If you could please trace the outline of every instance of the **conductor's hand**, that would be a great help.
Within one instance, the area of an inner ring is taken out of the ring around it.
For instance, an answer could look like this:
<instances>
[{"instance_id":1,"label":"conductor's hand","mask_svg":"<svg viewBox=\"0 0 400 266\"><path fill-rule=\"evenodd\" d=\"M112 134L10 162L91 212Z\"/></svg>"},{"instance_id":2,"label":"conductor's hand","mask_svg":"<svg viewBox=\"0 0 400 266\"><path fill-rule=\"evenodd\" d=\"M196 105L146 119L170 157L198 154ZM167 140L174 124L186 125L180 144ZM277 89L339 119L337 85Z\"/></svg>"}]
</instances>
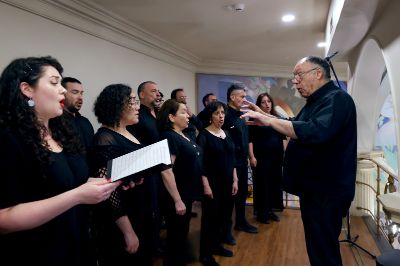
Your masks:
<instances>
[{"instance_id":1,"label":"conductor's hand","mask_svg":"<svg viewBox=\"0 0 400 266\"><path fill-rule=\"evenodd\" d=\"M184 215L186 212L186 207L182 200L179 200L175 202L175 206L176 212L178 215Z\"/></svg>"},{"instance_id":2,"label":"conductor's hand","mask_svg":"<svg viewBox=\"0 0 400 266\"><path fill-rule=\"evenodd\" d=\"M264 113L261 109L260 107L255 104L251 102L246 99L243 100L243 106L242 104L241 109L246 109L246 108L251 110L257 112L264 114Z\"/></svg>"},{"instance_id":3,"label":"conductor's hand","mask_svg":"<svg viewBox=\"0 0 400 266\"><path fill-rule=\"evenodd\" d=\"M242 119L248 117L254 119L253 121L247 121L246 123L249 125L268 126L270 126L271 120L274 116L266 115L263 114L258 112L247 109L242 109L240 110L244 113L241 117Z\"/></svg>"}]
</instances>

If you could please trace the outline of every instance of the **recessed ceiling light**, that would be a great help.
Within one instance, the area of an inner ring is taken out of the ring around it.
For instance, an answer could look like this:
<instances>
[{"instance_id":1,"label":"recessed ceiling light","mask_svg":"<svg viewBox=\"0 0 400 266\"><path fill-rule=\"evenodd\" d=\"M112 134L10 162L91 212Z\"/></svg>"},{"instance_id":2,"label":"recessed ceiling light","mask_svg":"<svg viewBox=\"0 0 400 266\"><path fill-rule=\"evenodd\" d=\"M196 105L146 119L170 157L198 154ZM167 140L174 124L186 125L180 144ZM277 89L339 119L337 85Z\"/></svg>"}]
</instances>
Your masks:
<instances>
[{"instance_id":1,"label":"recessed ceiling light","mask_svg":"<svg viewBox=\"0 0 400 266\"><path fill-rule=\"evenodd\" d=\"M326 45L326 42L319 42L317 45L317 47L321 48L326 47L327 43Z\"/></svg>"},{"instance_id":2,"label":"recessed ceiling light","mask_svg":"<svg viewBox=\"0 0 400 266\"><path fill-rule=\"evenodd\" d=\"M295 16L292 14L286 14L282 16L281 20L284 22L291 22L295 20Z\"/></svg>"},{"instance_id":3,"label":"recessed ceiling light","mask_svg":"<svg viewBox=\"0 0 400 266\"><path fill-rule=\"evenodd\" d=\"M233 4L226 6L227 9L231 11L238 12L242 12L245 8L245 4L243 3L236 3L238 4Z\"/></svg>"}]
</instances>

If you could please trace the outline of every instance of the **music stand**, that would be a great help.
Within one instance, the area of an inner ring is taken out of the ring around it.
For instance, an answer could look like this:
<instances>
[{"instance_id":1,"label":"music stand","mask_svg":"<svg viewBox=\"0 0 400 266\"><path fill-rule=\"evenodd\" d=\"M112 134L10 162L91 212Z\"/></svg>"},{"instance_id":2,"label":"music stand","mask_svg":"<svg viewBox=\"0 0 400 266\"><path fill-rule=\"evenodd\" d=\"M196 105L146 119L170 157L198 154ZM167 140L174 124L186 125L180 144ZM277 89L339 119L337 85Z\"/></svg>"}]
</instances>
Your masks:
<instances>
[{"instance_id":1,"label":"music stand","mask_svg":"<svg viewBox=\"0 0 400 266\"><path fill-rule=\"evenodd\" d=\"M350 246L354 246L360 249L369 255L374 259L377 257L370 252L356 243L354 242L358 240L359 235L357 235L353 238L351 237L350 222L350 212L348 209L347 214L347 230L346 239L340 240L338 241L341 243L348 243L352 245ZM338 86L341 88L341 86L338 79L335 71L333 66L331 62L331 58L333 58L338 53L337 51L332 54L327 56L325 59L328 63L334 75Z\"/></svg>"}]
</instances>

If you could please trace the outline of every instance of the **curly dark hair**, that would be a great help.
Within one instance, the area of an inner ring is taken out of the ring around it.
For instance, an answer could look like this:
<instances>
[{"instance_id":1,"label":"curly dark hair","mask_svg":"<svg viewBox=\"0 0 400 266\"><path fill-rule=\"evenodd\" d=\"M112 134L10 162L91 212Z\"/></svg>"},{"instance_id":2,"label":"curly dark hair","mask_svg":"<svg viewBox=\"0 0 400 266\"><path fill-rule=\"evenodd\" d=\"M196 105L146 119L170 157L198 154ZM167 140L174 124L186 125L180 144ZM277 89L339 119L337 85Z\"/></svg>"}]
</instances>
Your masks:
<instances>
[{"instance_id":1,"label":"curly dark hair","mask_svg":"<svg viewBox=\"0 0 400 266\"><path fill-rule=\"evenodd\" d=\"M265 92L266 93L263 93L259 94L256 101L256 105L259 107L261 107L261 102L264 97L267 96L271 102L271 114L275 116L277 115L274 108L275 106L273 98L269 94Z\"/></svg>"},{"instance_id":2,"label":"curly dark hair","mask_svg":"<svg viewBox=\"0 0 400 266\"><path fill-rule=\"evenodd\" d=\"M20 86L21 82L26 82L35 90L39 80L43 75L47 67L54 67L61 75L63 71L61 64L53 57L47 56L45 57L35 57L21 58L13 60L3 71L0 78L0 126L5 129L10 129L16 132L21 136L23 136L23 140L27 147L31 149L40 167L41 174L44 176L45 167L49 164L49 156L50 152L47 144L44 140L44 136L47 132L45 126L39 122L34 108L30 107L27 102L28 98L21 93ZM80 144L78 136L70 121L62 116L49 119L49 129L51 130L53 138L62 145L64 151L68 153L77 154L83 152L83 148Z\"/></svg>"},{"instance_id":3,"label":"curly dark hair","mask_svg":"<svg viewBox=\"0 0 400 266\"><path fill-rule=\"evenodd\" d=\"M210 120L211 122L212 115L217 109L221 107L223 108L225 113L227 112L227 105L219 101L214 101L216 102L212 102L207 105L204 110L205 110L205 118L208 124L207 126L210 125Z\"/></svg>"},{"instance_id":4,"label":"curly dark hair","mask_svg":"<svg viewBox=\"0 0 400 266\"><path fill-rule=\"evenodd\" d=\"M129 102L130 95L132 91L131 87L123 84L112 84L105 87L99 95L95 101L93 109L99 123L111 127L115 127L120 125L119 123L121 119L122 114Z\"/></svg>"},{"instance_id":5,"label":"curly dark hair","mask_svg":"<svg viewBox=\"0 0 400 266\"><path fill-rule=\"evenodd\" d=\"M165 131L174 129L173 128L173 123L170 121L169 116L170 114L175 115L176 115L179 108L182 103L177 102L175 99L167 99L163 104L157 114L157 125L160 131Z\"/></svg>"}]
</instances>

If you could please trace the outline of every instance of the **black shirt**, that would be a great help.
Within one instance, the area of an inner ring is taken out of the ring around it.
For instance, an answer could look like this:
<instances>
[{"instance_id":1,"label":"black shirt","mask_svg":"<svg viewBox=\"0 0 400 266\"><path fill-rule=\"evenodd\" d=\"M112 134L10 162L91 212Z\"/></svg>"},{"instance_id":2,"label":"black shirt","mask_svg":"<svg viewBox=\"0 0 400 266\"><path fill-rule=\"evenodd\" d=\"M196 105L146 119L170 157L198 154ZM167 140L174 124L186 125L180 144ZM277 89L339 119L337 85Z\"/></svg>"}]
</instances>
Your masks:
<instances>
[{"instance_id":1,"label":"black shirt","mask_svg":"<svg viewBox=\"0 0 400 266\"><path fill-rule=\"evenodd\" d=\"M206 113L205 109L202 110L202 111L198 113L197 118L201 121L202 125L202 128L200 129L199 130L203 129L209 125L210 123L208 116Z\"/></svg>"},{"instance_id":2,"label":"black shirt","mask_svg":"<svg viewBox=\"0 0 400 266\"><path fill-rule=\"evenodd\" d=\"M141 103L139 113L139 123L133 125L127 126L127 130L133 134L139 139L141 143L145 145L149 145L158 142L160 139L160 137L157 125L156 119L151 113L151 109Z\"/></svg>"},{"instance_id":3,"label":"black shirt","mask_svg":"<svg viewBox=\"0 0 400 266\"><path fill-rule=\"evenodd\" d=\"M253 125L249 127L249 137L250 143L253 143L253 152L256 158L262 157L271 158L280 158L281 162L283 159L283 151L284 153L283 141L287 137L276 131L272 127L266 126L259 126Z\"/></svg>"},{"instance_id":4,"label":"black shirt","mask_svg":"<svg viewBox=\"0 0 400 266\"><path fill-rule=\"evenodd\" d=\"M248 128L245 121L239 117L242 115L242 112L236 110L229 106L225 118L225 123L224 121L223 129L227 130L232 138L235 145L235 154L237 166L242 166L247 165L248 151L249 137Z\"/></svg>"},{"instance_id":5,"label":"black shirt","mask_svg":"<svg viewBox=\"0 0 400 266\"><path fill-rule=\"evenodd\" d=\"M352 98L344 91L335 86L331 80L316 91L307 99L307 103L296 117L292 120L293 127L298 139L291 139L286 149L284 163L284 190L295 195L303 195L309 193L315 194L320 193L343 196L352 199L355 191L357 144L356 109Z\"/></svg>"},{"instance_id":6,"label":"black shirt","mask_svg":"<svg viewBox=\"0 0 400 266\"><path fill-rule=\"evenodd\" d=\"M233 171L235 167L234 144L228 133L226 131L226 138L221 138L211 134L206 128L200 132L197 141L204 153L203 159L204 175L208 178L209 184L213 192L214 197L232 197Z\"/></svg>"},{"instance_id":7,"label":"black shirt","mask_svg":"<svg viewBox=\"0 0 400 266\"><path fill-rule=\"evenodd\" d=\"M191 139L191 140L195 142L196 140L196 130L201 130L202 128L202 124L200 120L193 114L189 119L189 123L187 128L182 131Z\"/></svg>"},{"instance_id":8,"label":"black shirt","mask_svg":"<svg viewBox=\"0 0 400 266\"><path fill-rule=\"evenodd\" d=\"M92 145L94 134L94 130L92 125L88 119L80 114L79 112L75 113L75 115L67 111L64 111L64 115L73 121L73 124L78 132L80 137L81 142L84 146L86 151L88 151Z\"/></svg>"},{"instance_id":9,"label":"black shirt","mask_svg":"<svg viewBox=\"0 0 400 266\"><path fill-rule=\"evenodd\" d=\"M44 170L45 178L39 168L33 150L26 145L21 135L14 130L0 129L0 163L1 175L0 198L0 209L10 207L19 204L49 198L72 189L86 182L88 178L88 169L85 157L79 153L75 155L64 152L56 153L50 152L50 163ZM0 235L0 247L2 260L13 265L81 265L89 265L89 248L88 243L89 235L86 205L78 205L71 208L40 226L31 229ZM21 245L26 247L21 254Z\"/></svg>"},{"instance_id":10,"label":"black shirt","mask_svg":"<svg viewBox=\"0 0 400 266\"><path fill-rule=\"evenodd\" d=\"M203 194L202 177L203 173L202 164L202 151L201 147L191 140L188 140L179 134L172 130L168 130L161 135L168 140L170 154L176 156L172 169L175 177L175 181L180 195L183 200L200 200Z\"/></svg>"}]
</instances>

